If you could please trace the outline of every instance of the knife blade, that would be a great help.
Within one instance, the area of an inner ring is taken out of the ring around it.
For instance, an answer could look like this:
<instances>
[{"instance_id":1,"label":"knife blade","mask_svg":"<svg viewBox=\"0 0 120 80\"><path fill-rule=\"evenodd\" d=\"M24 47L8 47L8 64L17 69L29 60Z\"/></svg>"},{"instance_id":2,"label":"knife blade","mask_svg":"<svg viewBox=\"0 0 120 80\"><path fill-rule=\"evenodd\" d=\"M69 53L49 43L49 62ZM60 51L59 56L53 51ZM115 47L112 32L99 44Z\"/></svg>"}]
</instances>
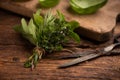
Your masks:
<instances>
[{"instance_id":1,"label":"knife blade","mask_svg":"<svg viewBox=\"0 0 120 80\"><path fill-rule=\"evenodd\" d=\"M72 61L66 63L62 65L58 66L58 68L63 68L74 65L75 64L76 64L89 60L100 56L102 54L96 54L92 53L94 54L89 54L89 55L78 58Z\"/></svg>"},{"instance_id":2,"label":"knife blade","mask_svg":"<svg viewBox=\"0 0 120 80\"><path fill-rule=\"evenodd\" d=\"M97 52L95 51L91 50L93 51L89 51L79 52L75 52L74 54L62 56L58 58L60 59L66 59L77 58L82 57L88 55L92 53L93 53Z\"/></svg>"}]
</instances>

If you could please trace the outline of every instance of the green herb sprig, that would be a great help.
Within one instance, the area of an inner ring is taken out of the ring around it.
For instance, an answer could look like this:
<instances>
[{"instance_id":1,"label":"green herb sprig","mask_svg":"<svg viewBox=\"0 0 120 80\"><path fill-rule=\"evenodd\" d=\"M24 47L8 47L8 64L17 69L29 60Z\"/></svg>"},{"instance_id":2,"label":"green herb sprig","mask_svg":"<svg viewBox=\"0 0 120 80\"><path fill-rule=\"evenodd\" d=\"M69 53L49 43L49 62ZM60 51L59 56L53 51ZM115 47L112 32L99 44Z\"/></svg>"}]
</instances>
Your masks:
<instances>
[{"instance_id":1,"label":"green herb sprig","mask_svg":"<svg viewBox=\"0 0 120 80\"><path fill-rule=\"evenodd\" d=\"M74 21L68 22L66 21L63 14L58 11L56 15L53 15L51 11L47 12L44 17L40 15L40 10L39 10L34 14L33 15L33 19L32 17L27 25L27 23L25 19L24 18L21 20L21 24L20 26L16 26L15 25L14 30L22 34L24 38L25 38L36 47L33 50L33 52L32 57L31 55L25 63L24 66L27 68L32 67L32 69L35 67L38 62L42 57L43 54L51 53L55 51L59 51L63 49L63 44L66 43L67 43L67 41L71 39L71 38L78 42L80 42L80 38L79 37L74 31L74 29L78 27L79 26L78 22Z\"/></svg>"}]
</instances>

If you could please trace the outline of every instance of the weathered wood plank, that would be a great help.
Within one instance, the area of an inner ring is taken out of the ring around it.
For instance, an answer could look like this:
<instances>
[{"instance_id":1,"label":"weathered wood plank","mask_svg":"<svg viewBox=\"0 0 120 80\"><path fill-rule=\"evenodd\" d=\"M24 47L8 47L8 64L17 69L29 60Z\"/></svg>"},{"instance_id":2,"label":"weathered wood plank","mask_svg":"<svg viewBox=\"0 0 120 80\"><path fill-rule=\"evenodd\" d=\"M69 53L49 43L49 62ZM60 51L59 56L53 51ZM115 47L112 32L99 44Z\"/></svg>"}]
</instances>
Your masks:
<instances>
[{"instance_id":1,"label":"weathered wood plank","mask_svg":"<svg viewBox=\"0 0 120 80\"><path fill-rule=\"evenodd\" d=\"M65 62L69 61L70 60L66 60L50 59L52 58L56 58L56 56L64 56L65 52L60 52L47 55L46 58L42 59L37 66L37 68L36 69L32 71L29 69L23 67L24 62L30 54L32 49L32 46L26 42L24 42L25 40L17 33L12 29L13 25L17 24L20 22L20 18L22 17L12 15L14 14L8 13L6 11L0 10L0 51L0 80L119 80L120 78L120 56L107 56L99 58L96 59L91 61L76 65L76 66L71 67L63 69L57 69L57 66ZM73 48L73 50L78 51L85 51L90 50L96 48L102 47L111 43L112 41L105 43L99 45L84 39L81 39L81 45L85 45L83 44L89 45L87 48ZM120 32L117 28L116 33ZM90 46L91 44L91 47L88 47ZM118 27L120 26L119 24Z\"/></svg>"}]
</instances>

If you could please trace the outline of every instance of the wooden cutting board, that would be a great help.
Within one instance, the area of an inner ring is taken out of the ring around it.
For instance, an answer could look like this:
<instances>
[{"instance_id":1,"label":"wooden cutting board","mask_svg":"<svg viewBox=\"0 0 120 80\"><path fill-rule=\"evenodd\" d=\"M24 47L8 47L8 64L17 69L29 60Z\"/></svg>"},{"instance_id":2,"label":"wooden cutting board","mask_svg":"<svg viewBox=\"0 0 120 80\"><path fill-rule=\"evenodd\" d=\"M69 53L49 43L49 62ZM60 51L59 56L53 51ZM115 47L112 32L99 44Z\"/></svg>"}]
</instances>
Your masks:
<instances>
[{"instance_id":1,"label":"wooden cutting board","mask_svg":"<svg viewBox=\"0 0 120 80\"><path fill-rule=\"evenodd\" d=\"M88 38L99 41L106 41L110 39L112 35L114 27L116 26L116 18L120 13L120 0L108 0L108 2L104 7L99 10L94 14L88 15L81 15L71 12L70 9L69 0L60 0L60 2L57 6L52 8L53 14L56 14L56 10L58 10L62 12L65 16L68 21L73 20L75 20L79 22L80 23L80 27L76 30L79 34ZM2 0L0 3L0 7L4 9L9 10L16 13L26 16L31 17L34 12L39 8L40 8L40 3L39 5L38 0L27 0L23 2L17 2L10 0L5 0L7 1ZM45 9L41 8L42 10L42 14L43 14L50 9Z\"/></svg>"}]
</instances>

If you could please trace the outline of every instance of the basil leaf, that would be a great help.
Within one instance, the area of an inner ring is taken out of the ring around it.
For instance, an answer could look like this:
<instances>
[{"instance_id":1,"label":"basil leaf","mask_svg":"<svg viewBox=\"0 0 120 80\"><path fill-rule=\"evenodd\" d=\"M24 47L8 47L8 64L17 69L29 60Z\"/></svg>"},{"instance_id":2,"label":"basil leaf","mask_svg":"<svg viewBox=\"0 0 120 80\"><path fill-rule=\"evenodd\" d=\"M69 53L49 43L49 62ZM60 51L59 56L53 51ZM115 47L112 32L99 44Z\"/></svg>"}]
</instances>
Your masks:
<instances>
[{"instance_id":1,"label":"basil leaf","mask_svg":"<svg viewBox=\"0 0 120 80\"><path fill-rule=\"evenodd\" d=\"M90 14L95 12L100 8L104 6L107 2L109 0L70 0L70 4L73 10L78 13L81 14Z\"/></svg>"}]
</instances>

